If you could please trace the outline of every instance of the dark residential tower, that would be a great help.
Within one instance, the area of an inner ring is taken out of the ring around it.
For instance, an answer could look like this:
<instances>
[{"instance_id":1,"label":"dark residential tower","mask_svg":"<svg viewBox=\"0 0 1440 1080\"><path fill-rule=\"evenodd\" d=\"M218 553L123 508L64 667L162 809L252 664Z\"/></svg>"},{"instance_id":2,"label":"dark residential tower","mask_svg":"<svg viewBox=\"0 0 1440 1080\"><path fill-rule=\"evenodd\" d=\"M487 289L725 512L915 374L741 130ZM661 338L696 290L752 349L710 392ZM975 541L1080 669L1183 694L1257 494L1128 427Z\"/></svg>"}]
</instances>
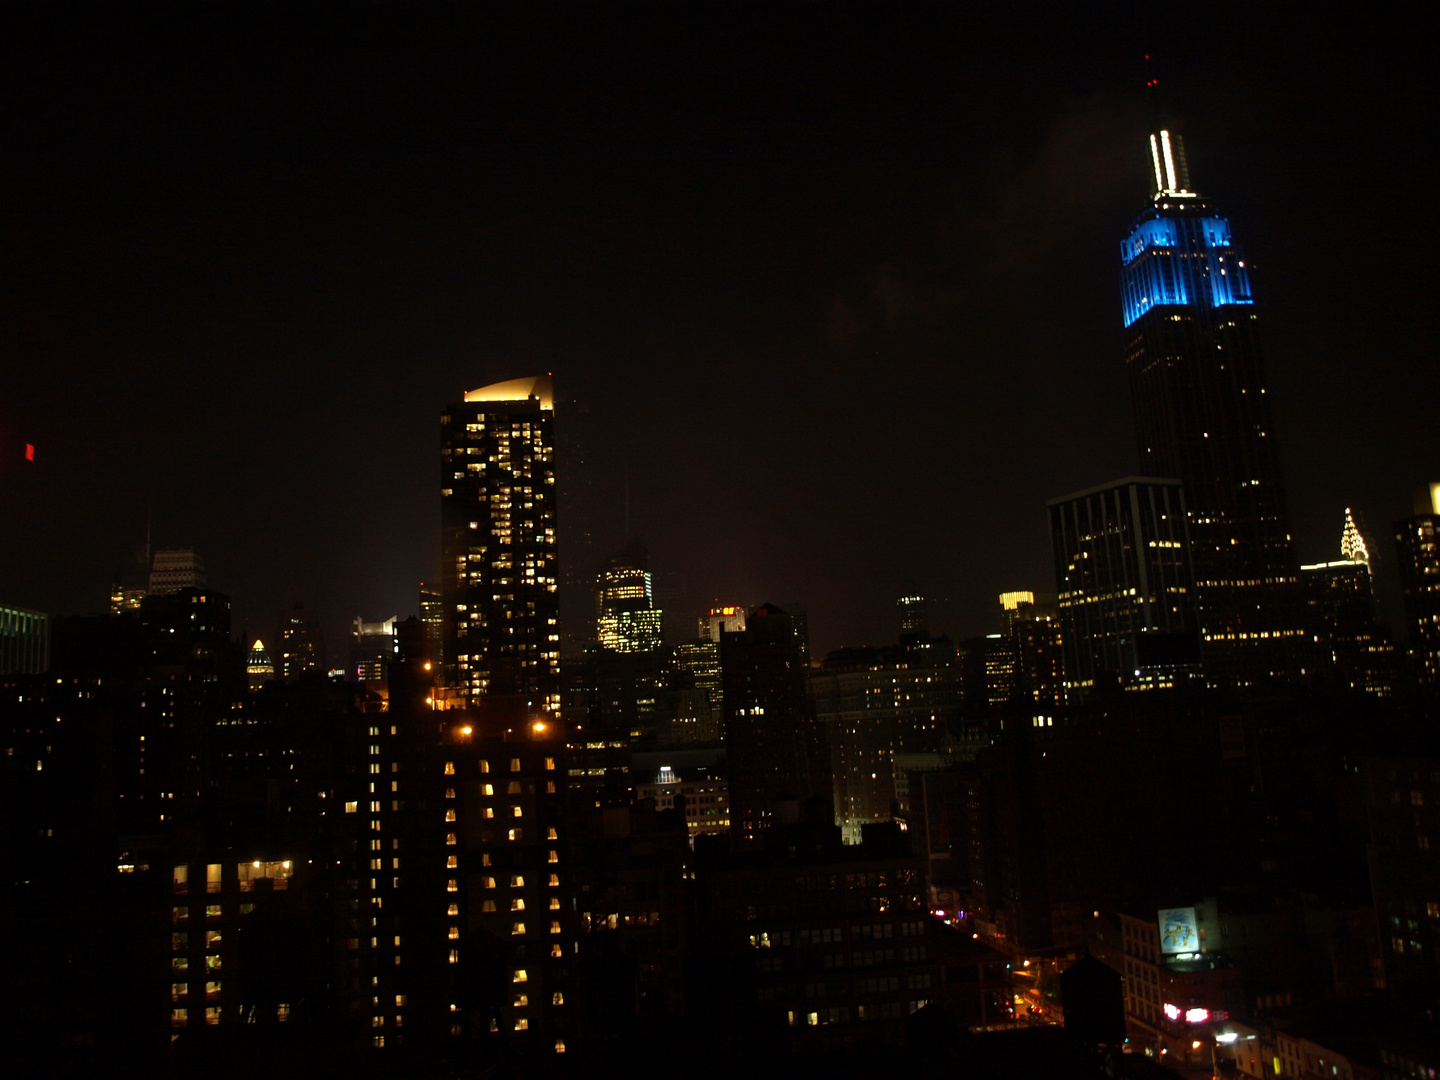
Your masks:
<instances>
[{"instance_id":1,"label":"dark residential tower","mask_svg":"<svg viewBox=\"0 0 1440 1080\"><path fill-rule=\"evenodd\" d=\"M466 393L463 401L450 404L441 420L441 589L443 606L440 648L446 688L462 699L505 698L523 708L558 717L560 700L553 407L553 385L548 376L507 381Z\"/></svg>"},{"instance_id":2,"label":"dark residential tower","mask_svg":"<svg viewBox=\"0 0 1440 1080\"><path fill-rule=\"evenodd\" d=\"M772 809L776 803L800 803L820 795L833 818L833 789L829 758L821 725L817 722L806 691L806 666L791 614L767 603L749 613L744 631L722 631L720 652L723 690L724 734L730 772L732 838L742 843L757 839L761 830L773 823Z\"/></svg>"},{"instance_id":3,"label":"dark residential tower","mask_svg":"<svg viewBox=\"0 0 1440 1080\"><path fill-rule=\"evenodd\" d=\"M1179 478L1184 487L1207 677L1214 685L1243 686L1271 676L1291 674L1303 633L1297 602L1297 577L1264 372L1256 312L1243 251L1233 242L1229 223L1209 200L1191 189L1180 136L1163 129L1149 138L1157 192L1120 247L1124 346L1140 453L1141 471L1150 476Z\"/></svg>"}]
</instances>

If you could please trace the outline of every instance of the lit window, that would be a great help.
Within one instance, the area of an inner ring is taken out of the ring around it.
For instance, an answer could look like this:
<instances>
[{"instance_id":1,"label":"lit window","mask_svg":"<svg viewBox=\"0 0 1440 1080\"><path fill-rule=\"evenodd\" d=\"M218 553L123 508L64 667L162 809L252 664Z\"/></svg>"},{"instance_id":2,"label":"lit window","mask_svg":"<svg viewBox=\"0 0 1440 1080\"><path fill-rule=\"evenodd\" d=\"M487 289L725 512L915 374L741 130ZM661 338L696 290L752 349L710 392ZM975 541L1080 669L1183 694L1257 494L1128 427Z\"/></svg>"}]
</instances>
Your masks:
<instances>
[{"instance_id":1,"label":"lit window","mask_svg":"<svg viewBox=\"0 0 1440 1080\"><path fill-rule=\"evenodd\" d=\"M561 934L561 924L557 921L552 921L550 925L550 934Z\"/></svg>"},{"instance_id":2,"label":"lit window","mask_svg":"<svg viewBox=\"0 0 1440 1080\"><path fill-rule=\"evenodd\" d=\"M523 812L520 806L517 805L512 807L512 817L519 818L523 816Z\"/></svg>"},{"instance_id":3,"label":"lit window","mask_svg":"<svg viewBox=\"0 0 1440 1080\"><path fill-rule=\"evenodd\" d=\"M519 935L524 935L526 932L525 924L522 922L515 922L512 927L512 936Z\"/></svg>"},{"instance_id":4,"label":"lit window","mask_svg":"<svg viewBox=\"0 0 1440 1080\"><path fill-rule=\"evenodd\" d=\"M555 759L552 757L545 757L545 770L555 770Z\"/></svg>"},{"instance_id":5,"label":"lit window","mask_svg":"<svg viewBox=\"0 0 1440 1080\"><path fill-rule=\"evenodd\" d=\"M188 1009L184 1008L172 1009L171 1019L172 1027L182 1028L188 1025Z\"/></svg>"},{"instance_id":6,"label":"lit window","mask_svg":"<svg viewBox=\"0 0 1440 1080\"><path fill-rule=\"evenodd\" d=\"M444 775L455 775L455 767L453 762L446 762L444 765Z\"/></svg>"},{"instance_id":7,"label":"lit window","mask_svg":"<svg viewBox=\"0 0 1440 1080\"><path fill-rule=\"evenodd\" d=\"M458 879L447 879L446 891L451 893L458 892Z\"/></svg>"},{"instance_id":8,"label":"lit window","mask_svg":"<svg viewBox=\"0 0 1440 1080\"><path fill-rule=\"evenodd\" d=\"M458 838L456 833L447 833L445 842L447 846L455 846L458 842Z\"/></svg>"},{"instance_id":9,"label":"lit window","mask_svg":"<svg viewBox=\"0 0 1440 1080\"><path fill-rule=\"evenodd\" d=\"M552 825L547 832L547 840L557 840L558 838L557 830Z\"/></svg>"},{"instance_id":10,"label":"lit window","mask_svg":"<svg viewBox=\"0 0 1440 1080\"><path fill-rule=\"evenodd\" d=\"M551 958L560 958L563 954L562 947L559 943L554 943L551 948Z\"/></svg>"},{"instance_id":11,"label":"lit window","mask_svg":"<svg viewBox=\"0 0 1440 1080\"><path fill-rule=\"evenodd\" d=\"M447 915L453 917L458 916L458 904L452 903L448 905L447 911Z\"/></svg>"},{"instance_id":12,"label":"lit window","mask_svg":"<svg viewBox=\"0 0 1440 1080\"><path fill-rule=\"evenodd\" d=\"M525 885L523 875L512 875L510 879L510 887L515 888L523 888Z\"/></svg>"},{"instance_id":13,"label":"lit window","mask_svg":"<svg viewBox=\"0 0 1440 1080\"><path fill-rule=\"evenodd\" d=\"M557 1039L554 1044L554 1051L558 1054L562 1054L566 1052L566 1047L563 1039Z\"/></svg>"},{"instance_id":14,"label":"lit window","mask_svg":"<svg viewBox=\"0 0 1440 1080\"><path fill-rule=\"evenodd\" d=\"M488 774L490 771L489 761L485 760L481 760L479 763L479 771L483 774Z\"/></svg>"},{"instance_id":15,"label":"lit window","mask_svg":"<svg viewBox=\"0 0 1440 1080\"><path fill-rule=\"evenodd\" d=\"M445 813L445 820L447 823L457 821L457 812L453 809L447 809Z\"/></svg>"},{"instance_id":16,"label":"lit window","mask_svg":"<svg viewBox=\"0 0 1440 1080\"><path fill-rule=\"evenodd\" d=\"M491 900L486 900L482 902L482 914L490 914L495 913L497 909L495 901Z\"/></svg>"},{"instance_id":17,"label":"lit window","mask_svg":"<svg viewBox=\"0 0 1440 1080\"><path fill-rule=\"evenodd\" d=\"M549 850L548 853L547 862L553 864L558 862L558 853L554 850Z\"/></svg>"},{"instance_id":18,"label":"lit window","mask_svg":"<svg viewBox=\"0 0 1440 1080\"><path fill-rule=\"evenodd\" d=\"M512 900L511 907L511 911L523 911L525 908L525 904L523 898L516 898Z\"/></svg>"},{"instance_id":19,"label":"lit window","mask_svg":"<svg viewBox=\"0 0 1440 1080\"><path fill-rule=\"evenodd\" d=\"M528 1018L517 1018L514 1023L514 1030L518 1032L528 1030Z\"/></svg>"},{"instance_id":20,"label":"lit window","mask_svg":"<svg viewBox=\"0 0 1440 1080\"><path fill-rule=\"evenodd\" d=\"M447 856L446 869L453 869L458 868L458 858L454 855Z\"/></svg>"},{"instance_id":21,"label":"lit window","mask_svg":"<svg viewBox=\"0 0 1440 1080\"><path fill-rule=\"evenodd\" d=\"M564 1001L563 992L557 991L552 994L552 1005L563 1005Z\"/></svg>"},{"instance_id":22,"label":"lit window","mask_svg":"<svg viewBox=\"0 0 1440 1080\"><path fill-rule=\"evenodd\" d=\"M495 793L493 784L487 783L482 785L482 794L486 796L494 796Z\"/></svg>"},{"instance_id":23,"label":"lit window","mask_svg":"<svg viewBox=\"0 0 1440 1080\"><path fill-rule=\"evenodd\" d=\"M528 981L528 977L526 969L518 969L513 972L512 981L514 983L524 983Z\"/></svg>"},{"instance_id":24,"label":"lit window","mask_svg":"<svg viewBox=\"0 0 1440 1080\"><path fill-rule=\"evenodd\" d=\"M560 882L557 874L553 873L549 875L549 885L552 887L559 887Z\"/></svg>"},{"instance_id":25,"label":"lit window","mask_svg":"<svg viewBox=\"0 0 1440 1080\"><path fill-rule=\"evenodd\" d=\"M448 928L448 938L451 940L458 940L460 935L460 931L458 926L453 925Z\"/></svg>"},{"instance_id":26,"label":"lit window","mask_svg":"<svg viewBox=\"0 0 1440 1080\"><path fill-rule=\"evenodd\" d=\"M496 879L489 875L482 877L482 884L484 888L491 889L496 888Z\"/></svg>"},{"instance_id":27,"label":"lit window","mask_svg":"<svg viewBox=\"0 0 1440 1080\"><path fill-rule=\"evenodd\" d=\"M519 758L512 758L510 762L510 772L521 772L521 763Z\"/></svg>"},{"instance_id":28,"label":"lit window","mask_svg":"<svg viewBox=\"0 0 1440 1080\"><path fill-rule=\"evenodd\" d=\"M509 841L519 841L523 839L523 829L519 828L515 828L507 830L507 837Z\"/></svg>"},{"instance_id":29,"label":"lit window","mask_svg":"<svg viewBox=\"0 0 1440 1080\"><path fill-rule=\"evenodd\" d=\"M561 903L558 897L551 897L549 903L549 909L553 911L561 909Z\"/></svg>"},{"instance_id":30,"label":"lit window","mask_svg":"<svg viewBox=\"0 0 1440 1080\"><path fill-rule=\"evenodd\" d=\"M218 1007L206 1007L205 1012L205 1023L208 1025L218 1025L220 1021L221 1009Z\"/></svg>"},{"instance_id":31,"label":"lit window","mask_svg":"<svg viewBox=\"0 0 1440 1080\"><path fill-rule=\"evenodd\" d=\"M528 1007L528 995L524 993L519 993L513 996L512 1007L519 1008Z\"/></svg>"},{"instance_id":32,"label":"lit window","mask_svg":"<svg viewBox=\"0 0 1440 1080\"><path fill-rule=\"evenodd\" d=\"M452 948L449 952L448 962L452 964L458 963L458 950Z\"/></svg>"},{"instance_id":33,"label":"lit window","mask_svg":"<svg viewBox=\"0 0 1440 1080\"><path fill-rule=\"evenodd\" d=\"M493 807L485 807L482 812L482 816L486 819L493 819L495 815Z\"/></svg>"},{"instance_id":34,"label":"lit window","mask_svg":"<svg viewBox=\"0 0 1440 1080\"><path fill-rule=\"evenodd\" d=\"M172 983L172 1000L178 1000L188 995L188 983L180 982Z\"/></svg>"}]
</instances>

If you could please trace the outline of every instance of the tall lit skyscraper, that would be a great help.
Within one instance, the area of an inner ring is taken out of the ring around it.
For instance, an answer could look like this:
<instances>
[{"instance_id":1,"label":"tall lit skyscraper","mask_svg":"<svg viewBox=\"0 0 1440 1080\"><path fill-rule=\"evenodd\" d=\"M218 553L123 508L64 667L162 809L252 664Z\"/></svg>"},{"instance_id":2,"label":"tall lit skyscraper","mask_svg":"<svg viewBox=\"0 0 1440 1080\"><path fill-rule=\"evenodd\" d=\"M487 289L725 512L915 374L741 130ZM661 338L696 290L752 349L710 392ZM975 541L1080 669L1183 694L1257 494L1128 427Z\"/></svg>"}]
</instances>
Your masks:
<instances>
[{"instance_id":1,"label":"tall lit skyscraper","mask_svg":"<svg viewBox=\"0 0 1440 1080\"><path fill-rule=\"evenodd\" d=\"M1177 134L1163 129L1149 139L1157 192L1121 246L1124 344L1143 473L1180 479L1184 488L1207 675L1213 684L1241 687L1271 675L1289 674L1304 632L1297 603L1297 579L1249 275L1242 250L1233 242L1229 223L1206 198L1191 189L1183 146Z\"/></svg>"},{"instance_id":2,"label":"tall lit skyscraper","mask_svg":"<svg viewBox=\"0 0 1440 1080\"><path fill-rule=\"evenodd\" d=\"M634 543L609 558L599 572L596 585L597 637L602 649L623 653L652 652L663 643L663 612L654 605L651 573L648 569L648 553L642 544Z\"/></svg>"},{"instance_id":3,"label":"tall lit skyscraper","mask_svg":"<svg viewBox=\"0 0 1440 1080\"><path fill-rule=\"evenodd\" d=\"M441 425L442 634L441 646L446 686L466 699L503 698L520 707L558 716L560 700L553 409L553 381L546 376L507 381L472 391L446 409Z\"/></svg>"}]
</instances>

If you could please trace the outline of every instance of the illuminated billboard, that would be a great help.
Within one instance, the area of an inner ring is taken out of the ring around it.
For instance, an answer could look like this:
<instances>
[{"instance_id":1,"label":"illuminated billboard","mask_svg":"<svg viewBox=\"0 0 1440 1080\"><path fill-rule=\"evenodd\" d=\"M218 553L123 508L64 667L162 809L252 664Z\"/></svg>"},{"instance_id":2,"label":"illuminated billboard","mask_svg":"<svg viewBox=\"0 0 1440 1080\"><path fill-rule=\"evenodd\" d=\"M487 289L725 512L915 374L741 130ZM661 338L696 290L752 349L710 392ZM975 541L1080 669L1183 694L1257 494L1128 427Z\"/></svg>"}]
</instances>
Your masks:
<instances>
[{"instance_id":1,"label":"illuminated billboard","mask_svg":"<svg viewBox=\"0 0 1440 1080\"><path fill-rule=\"evenodd\" d=\"M1169 955L1200 952L1200 947L1194 907L1160 909L1158 913L1158 921L1161 955Z\"/></svg>"}]
</instances>

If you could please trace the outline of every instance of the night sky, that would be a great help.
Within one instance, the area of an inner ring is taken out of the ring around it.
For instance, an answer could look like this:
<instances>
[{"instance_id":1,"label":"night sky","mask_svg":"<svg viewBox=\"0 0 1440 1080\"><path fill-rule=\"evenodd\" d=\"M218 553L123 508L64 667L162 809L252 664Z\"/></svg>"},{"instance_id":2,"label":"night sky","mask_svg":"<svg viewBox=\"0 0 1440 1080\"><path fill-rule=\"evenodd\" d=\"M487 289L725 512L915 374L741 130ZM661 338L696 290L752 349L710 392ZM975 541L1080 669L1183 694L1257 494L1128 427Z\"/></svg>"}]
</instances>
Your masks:
<instances>
[{"instance_id":1,"label":"night sky","mask_svg":"<svg viewBox=\"0 0 1440 1080\"><path fill-rule=\"evenodd\" d=\"M1154 54L1167 109L1185 135L1194 184L1228 215L1252 268L1298 555L1305 562L1336 558L1344 507L1364 513L1385 598L1394 590L1390 522L1409 513L1413 488L1440 477L1437 449L1436 89L1428 44L1400 7L1296 8L1294 21L1247 8L1125 6L1057 17L1047 8L978 16L945 6L570 5L487 16L435 5L337 6L10 8L3 27L3 286L0 290L0 601L61 613L98 612L143 543L195 547L236 605L236 627L263 636L297 599L324 615L332 663L341 663L349 617L409 616L438 559L438 415L467 388L553 371L573 502L559 506L561 558L592 560L624 542L627 485L632 534L648 544L671 639L687 637L711 600L807 604L814 651L895 639L894 599L907 576L935 600L933 628L961 635L995 630L1000 590L1053 590L1045 500L1137 471L1121 340L1118 245L1148 197L1144 54Z\"/></svg>"}]
</instances>

